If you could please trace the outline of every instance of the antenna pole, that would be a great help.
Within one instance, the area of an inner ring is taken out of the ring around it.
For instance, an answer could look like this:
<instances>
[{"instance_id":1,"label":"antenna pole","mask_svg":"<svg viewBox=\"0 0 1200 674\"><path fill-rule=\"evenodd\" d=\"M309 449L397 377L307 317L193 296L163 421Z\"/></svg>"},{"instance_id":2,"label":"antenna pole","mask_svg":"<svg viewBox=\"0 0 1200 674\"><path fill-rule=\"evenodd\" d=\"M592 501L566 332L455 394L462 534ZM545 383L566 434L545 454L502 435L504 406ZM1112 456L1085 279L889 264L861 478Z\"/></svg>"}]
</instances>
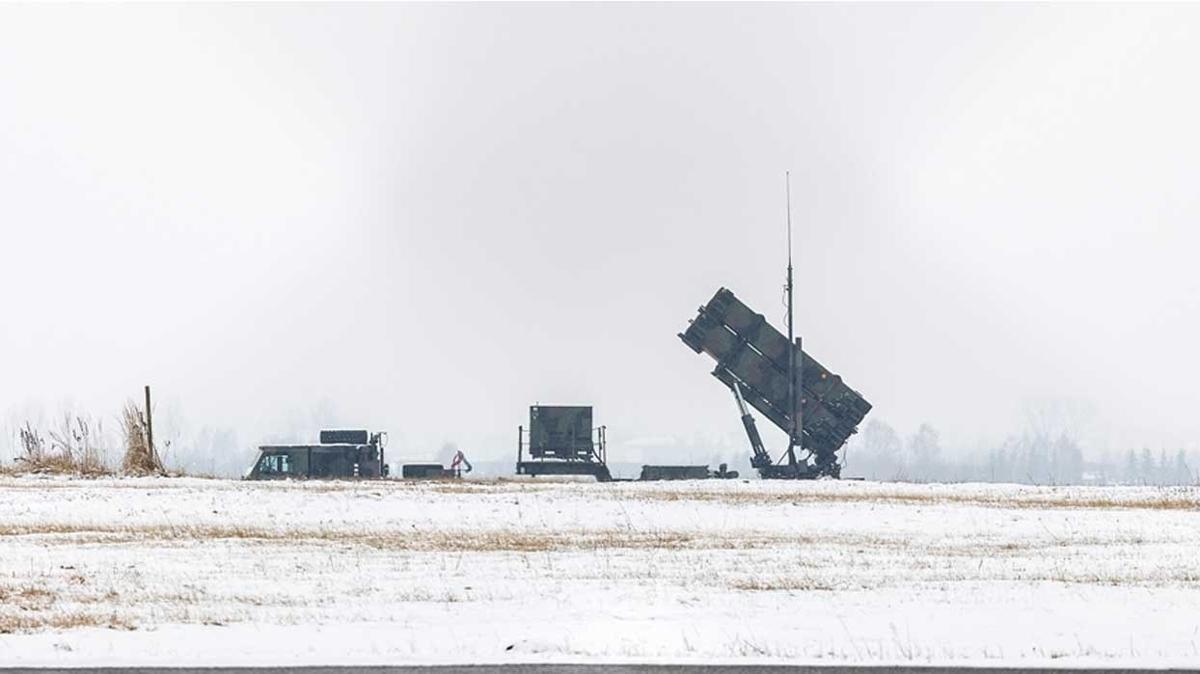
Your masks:
<instances>
[{"instance_id":1,"label":"antenna pole","mask_svg":"<svg viewBox=\"0 0 1200 674\"><path fill-rule=\"evenodd\" d=\"M793 299L794 292L793 277L792 242L791 212L790 201L790 171L786 171L785 176L787 240L787 255L788 261L786 283L787 307L787 322L789 353L788 363L789 371L788 396L789 412L789 437L787 455L789 465L796 465L796 460L794 448L798 443L799 430L797 422L796 387L796 362L793 311L794 306Z\"/></svg>"}]
</instances>

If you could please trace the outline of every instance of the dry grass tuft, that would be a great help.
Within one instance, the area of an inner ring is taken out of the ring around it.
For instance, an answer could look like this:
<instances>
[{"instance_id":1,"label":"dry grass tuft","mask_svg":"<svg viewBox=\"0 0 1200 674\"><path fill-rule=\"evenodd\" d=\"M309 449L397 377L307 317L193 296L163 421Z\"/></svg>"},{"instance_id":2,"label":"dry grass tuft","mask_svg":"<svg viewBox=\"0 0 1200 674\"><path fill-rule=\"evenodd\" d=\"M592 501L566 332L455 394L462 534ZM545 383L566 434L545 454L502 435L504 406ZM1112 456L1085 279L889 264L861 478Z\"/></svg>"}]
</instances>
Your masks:
<instances>
[{"instance_id":1,"label":"dry grass tuft","mask_svg":"<svg viewBox=\"0 0 1200 674\"><path fill-rule=\"evenodd\" d=\"M49 441L28 422L18 430L22 453L16 460L18 465L13 472L23 472L43 474L69 474L90 477L99 477L111 474L104 461L104 453L101 439L103 434L99 423L94 423L82 416L72 416L68 414L63 417L58 428L49 431Z\"/></svg>"},{"instance_id":2,"label":"dry grass tuft","mask_svg":"<svg viewBox=\"0 0 1200 674\"><path fill-rule=\"evenodd\" d=\"M166 474L160 458L148 440L148 425L142 410L131 402L127 402L122 413L122 428L124 437L125 449L122 465L122 469L125 474L141 476Z\"/></svg>"}]
</instances>

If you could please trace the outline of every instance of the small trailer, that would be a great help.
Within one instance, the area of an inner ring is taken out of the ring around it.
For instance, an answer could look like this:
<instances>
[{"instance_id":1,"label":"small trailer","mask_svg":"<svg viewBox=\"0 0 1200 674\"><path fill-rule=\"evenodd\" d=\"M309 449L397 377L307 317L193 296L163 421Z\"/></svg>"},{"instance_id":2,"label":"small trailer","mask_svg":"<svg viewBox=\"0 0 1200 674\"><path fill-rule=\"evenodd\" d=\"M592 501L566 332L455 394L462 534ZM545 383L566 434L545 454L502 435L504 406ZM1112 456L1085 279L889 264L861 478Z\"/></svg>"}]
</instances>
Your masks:
<instances>
[{"instance_id":1,"label":"small trailer","mask_svg":"<svg viewBox=\"0 0 1200 674\"><path fill-rule=\"evenodd\" d=\"M643 465L639 481L690 480L717 479L736 479L740 474L736 471L729 471L727 464L722 463L716 471L710 470L709 465Z\"/></svg>"},{"instance_id":2,"label":"small trailer","mask_svg":"<svg viewBox=\"0 0 1200 674\"><path fill-rule=\"evenodd\" d=\"M401 469L401 478L406 479L420 480L441 479L460 479L463 473L470 473L473 467L460 449L454 456L448 468L439 463L426 463L404 464Z\"/></svg>"}]
</instances>

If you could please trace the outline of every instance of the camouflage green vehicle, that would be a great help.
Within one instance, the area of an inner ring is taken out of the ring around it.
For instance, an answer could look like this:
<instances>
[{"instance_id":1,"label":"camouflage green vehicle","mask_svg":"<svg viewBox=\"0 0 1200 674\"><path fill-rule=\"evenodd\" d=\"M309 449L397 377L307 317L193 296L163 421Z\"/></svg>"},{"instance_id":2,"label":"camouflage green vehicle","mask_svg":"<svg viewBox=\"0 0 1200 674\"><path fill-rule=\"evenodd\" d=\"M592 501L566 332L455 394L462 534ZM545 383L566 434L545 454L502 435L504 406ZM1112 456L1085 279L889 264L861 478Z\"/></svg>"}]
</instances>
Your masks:
<instances>
[{"instance_id":1,"label":"camouflage green vehicle","mask_svg":"<svg viewBox=\"0 0 1200 674\"><path fill-rule=\"evenodd\" d=\"M322 430L319 437L319 444L309 445L265 445L259 447L259 456L245 478L251 480L302 479L376 479L388 476L388 468L384 460L385 433L369 433L365 430Z\"/></svg>"},{"instance_id":2,"label":"camouflage green vehicle","mask_svg":"<svg viewBox=\"0 0 1200 674\"><path fill-rule=\"evenodd\" d=\"M771 479L808 479L820 477L841 477L837 453L871 409L871 403L803 349L798 338L793 343L725 288L720 288L679 336L694 352L708 354L717 364L712 374L734 393L752 448L751 465L759 471L761 477ZM785 433L795 433L795 444L788 447L788 463L775 462L764 449L753 418L745 407L749 404ZM792 450L797 447L809 452L814 462L796 461Z\"/></svg>"},{"instance_id":3,"label":"camouflage green vehicle","mask_svg":"<svg viewBox=\"0 0 1200 674\"><path fill-rule=\"evenodd\" d=\"M528 428L518 427L517 474L534 476L593 475L597 481L605 482L613 480L606 463L606 426L593 427L593 409L589 406L558 406L536 405L530 407L530 423ZM531 459L525 460L524 455L527 448Z\"/></svg>"}]
</instances>

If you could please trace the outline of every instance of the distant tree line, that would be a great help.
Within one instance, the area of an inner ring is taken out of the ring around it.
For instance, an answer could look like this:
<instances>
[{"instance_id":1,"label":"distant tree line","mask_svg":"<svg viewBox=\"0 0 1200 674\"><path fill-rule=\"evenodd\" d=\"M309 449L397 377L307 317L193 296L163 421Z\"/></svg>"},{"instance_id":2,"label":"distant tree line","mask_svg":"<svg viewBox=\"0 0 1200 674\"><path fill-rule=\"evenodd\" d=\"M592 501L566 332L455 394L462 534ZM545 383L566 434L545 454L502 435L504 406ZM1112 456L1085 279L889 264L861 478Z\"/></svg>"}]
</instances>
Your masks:
<instances>
[{"instance_id":1,"label":"distant tree line","mask_svg":"<svg viewBox=\"0 0 1200 674\"><path fill-rule=\"evenodd\" d=\"M938 432L931 424L923 424L906 440L884 421L870 420L846 448L844 475L865 477L869 479L923 482L1002 482L1047 485L1085 484L1183 485L1200 484L1200 461L1195 461L1182 449L1172 451L1130 450L1123 455L1086 459L1081 445L1070 431L1049 432L1036 426L1006 439L995 447L971 452L944 452Z\"/></svg>"}]
</instances>

